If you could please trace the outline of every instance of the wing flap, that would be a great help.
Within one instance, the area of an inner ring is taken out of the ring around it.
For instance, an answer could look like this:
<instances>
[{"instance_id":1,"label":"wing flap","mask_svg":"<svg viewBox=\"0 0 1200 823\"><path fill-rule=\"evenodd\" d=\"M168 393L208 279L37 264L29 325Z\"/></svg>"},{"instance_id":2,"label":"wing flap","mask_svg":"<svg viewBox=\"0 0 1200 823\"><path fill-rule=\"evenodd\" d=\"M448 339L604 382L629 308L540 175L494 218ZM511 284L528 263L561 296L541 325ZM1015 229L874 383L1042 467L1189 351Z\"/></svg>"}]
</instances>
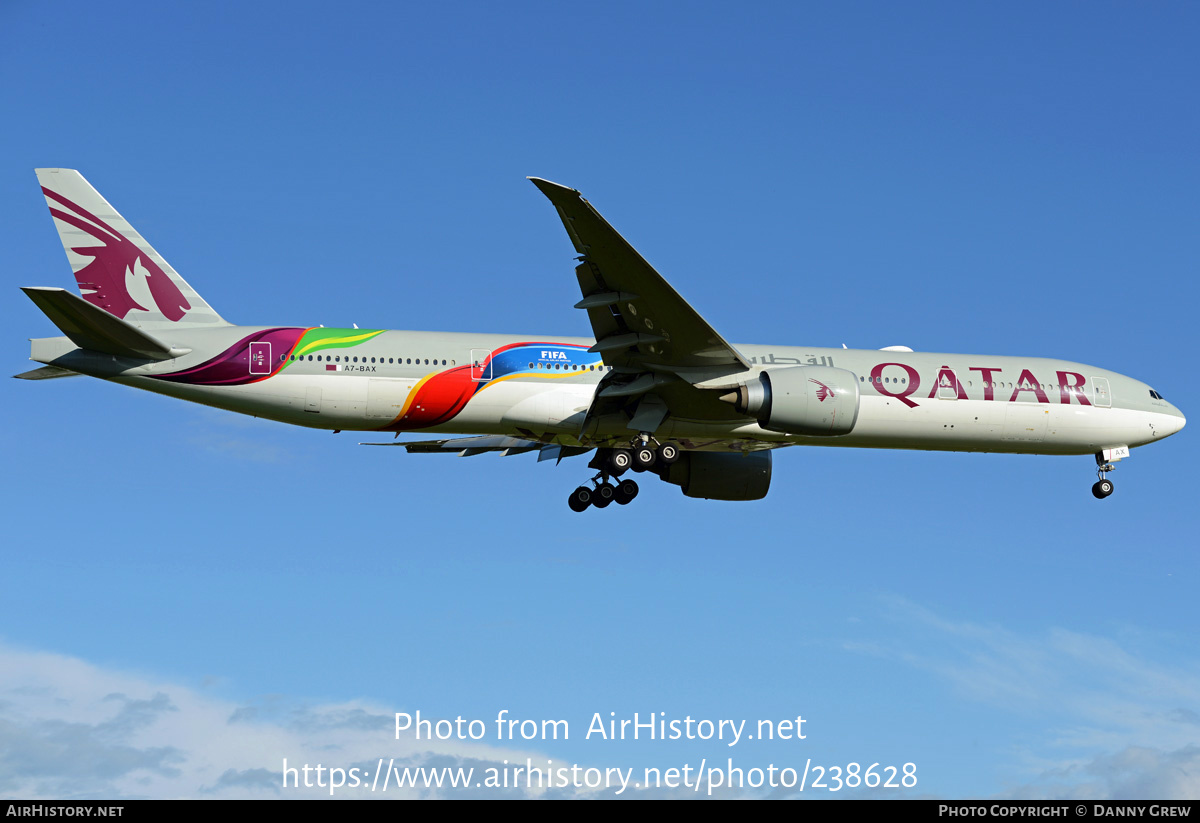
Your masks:
<instances>
[{"instance_id":1,"label":"wing flap","mask_svg":"<svg viewBox=\"0 0 1200 823\"><path fill-rule=\"evenodd\" d=\"M486 435L481 436L433 440L387 442L366 442L359 445L378 446L394 446L406 448L408 453L459 453L465 456L491 451L530 451L541 446L538 442L515 437Z\"/></svg>"},{"instance_id":2,"label":"wing flap","mask_svg":"<svg viewBox=\"0 0 1200 823\"><path fill-rule=\"evenodd\" d=\"M576 447L542 443L536 440L500 435L479 436L432 440L388 442L364 442L359 445L378 446L395 446L404 447L409 454L428 454L432 453L451 454L467 457L489 452L500 452L503 456L507 456L535 451L539 452L539 462L549 459L557 460L591 451L591 447Z\"/></svg>"}]
</instances>

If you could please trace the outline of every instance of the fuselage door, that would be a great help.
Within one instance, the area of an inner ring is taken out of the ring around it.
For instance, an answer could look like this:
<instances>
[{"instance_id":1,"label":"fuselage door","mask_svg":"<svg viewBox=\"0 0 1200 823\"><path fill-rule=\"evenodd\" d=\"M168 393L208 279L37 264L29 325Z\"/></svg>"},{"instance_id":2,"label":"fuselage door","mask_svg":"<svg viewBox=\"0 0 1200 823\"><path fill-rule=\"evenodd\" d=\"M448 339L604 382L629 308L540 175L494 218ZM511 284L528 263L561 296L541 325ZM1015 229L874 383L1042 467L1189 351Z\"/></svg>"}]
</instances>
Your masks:
<instances>
[{"instance_id":1,"label":"fuselage door","mask_svg":"<svg viewBox=\"0 0 1200 823\"><path fill-rule=\"evenodd\" d=\"M492 379L492 374L491 351L484 349L471 349L470 369L471 379L476 382L486 382Z\"/></svg>"},{"instance_id":2,"label":"fuselage door","mask_svg":"<svg viewBox=\"0 0 1200 823\"><path fill-rule=\"evenodd\" d=\"M1098 407L1111 407L1112 400L1110 391L1109 382L1106 378L1093 377L1092 382L1095 405Z\"/></svg>"},{"instance_id":3,"label":"fuselage door","mask_svg":"<svg viewBox=\"0 0 1200 823\"><path fill-rule=\"evenodd\" d=\"M954 400L958 400L958 382L955 373L948 367L943 366L940 372L938 380L938 399Z\"/></svg>"},{"instance_id":4,"label":"fuselage door","mask_svg":"<svg viewBox=\"0 0 1200 823\"><path fill-rule=\"evenodd\" d=\"M257 375L269 375L271 372L271 342L251 342L249 346L249 373Z\"/></svg>"}]
</instances>

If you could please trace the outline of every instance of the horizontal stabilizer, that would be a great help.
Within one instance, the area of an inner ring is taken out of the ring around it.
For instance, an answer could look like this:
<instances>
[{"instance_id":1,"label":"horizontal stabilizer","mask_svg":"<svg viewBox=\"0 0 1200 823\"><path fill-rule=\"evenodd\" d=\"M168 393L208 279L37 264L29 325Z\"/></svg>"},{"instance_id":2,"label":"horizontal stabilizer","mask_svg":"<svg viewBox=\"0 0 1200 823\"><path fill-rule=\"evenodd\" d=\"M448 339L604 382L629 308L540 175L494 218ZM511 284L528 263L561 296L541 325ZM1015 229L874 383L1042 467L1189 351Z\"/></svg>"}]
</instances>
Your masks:
<instances>
[{"instance_id":1,"label":"horizontal stabilizer","mask_svg":"<svg viewBox=\"0 0 1200 823\"><path fill-rule=\"evenodd\" d=\"M67 369L54 366L45 366L40 368L14 375L14 378L30 380L40 380L79 376L79 373Z\"/></svg>"},{"instance_id":2,"label":"horizontal stabilizer","mask_svg":"<svg viewBox=\"0 0 1200 823\"><path fill-rule=\"evenodd\" d=\"M187 353L190 349L172 348L144 331L90 303L75 294L59 288L23 287L22 289L58 328L77 345L87 350L136 359L167 360Z\"/></svg>"}]
</instances>

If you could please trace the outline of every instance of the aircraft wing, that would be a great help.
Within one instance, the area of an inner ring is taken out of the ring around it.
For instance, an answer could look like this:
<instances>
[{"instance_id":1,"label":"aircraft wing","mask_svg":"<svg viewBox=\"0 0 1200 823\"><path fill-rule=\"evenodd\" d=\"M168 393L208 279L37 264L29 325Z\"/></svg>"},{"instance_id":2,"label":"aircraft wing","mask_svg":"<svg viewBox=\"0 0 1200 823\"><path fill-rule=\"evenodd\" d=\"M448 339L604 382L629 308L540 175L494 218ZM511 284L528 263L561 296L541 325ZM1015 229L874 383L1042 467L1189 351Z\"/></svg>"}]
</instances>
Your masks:
<instances>
[{"instance_id":1,"label":"aircraft wing","mask_svg":"<svg viewBox=\"0 0 1200 823\"><path fill-rule=\"evenodd\" d=\"M745 358L702 318L646 260L583 198L578 191L538 178L529 178L553 203L581 260L575 271L584 297L576 306L587 311L597 343L590 350L601 354L605 364L654 372L677 372L702 371L714 374L745 371L751 367Z\"/></svg>"},{"instance_id":2,"label":"aircraft wing","mask_svg":"<svg viewBox=\"0 0 1200 823\"><path fill-rule=\"evenodd\" d=\"M575 190L539 178L529 178L554 205L580 258L576 273L583 297L574 307L586 310L597 342L589 350L600 354L611 370L602 378L580 431L582 435L602 419L621 420L627 430L654 432L668 416L727 420L738 416L728 404L718 402L713 394L695 387L716 388L751 368L749 361L730 344Z\"/></svg>"},{"instance_id":3,"label":"aircraft wing","mask_svg":"<svg viewBox=\"0 0 1200 823\"><path fill-rule=\"evenodd\" d=\"M428 453L458 454L460 456L470 456L490 452L499 452L504 456L539 451L538 462L549 459L559 459L584 453L591 449L545 444L535 440L499 435L480 436L433 440L386 442L364 442L359 445L380 446L403 446L409 454Z\"/></svg>"}]
</instances>

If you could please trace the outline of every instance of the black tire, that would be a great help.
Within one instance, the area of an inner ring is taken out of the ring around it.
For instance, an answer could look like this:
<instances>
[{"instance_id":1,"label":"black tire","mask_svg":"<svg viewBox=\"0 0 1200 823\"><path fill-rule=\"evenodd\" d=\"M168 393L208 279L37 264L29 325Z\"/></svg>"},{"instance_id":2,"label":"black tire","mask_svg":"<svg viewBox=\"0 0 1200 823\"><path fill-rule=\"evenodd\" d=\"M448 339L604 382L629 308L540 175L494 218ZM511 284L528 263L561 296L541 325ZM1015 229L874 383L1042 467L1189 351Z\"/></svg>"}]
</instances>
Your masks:
<instances>
[{"instance_id":1,"label":"black tire","mask_svg":"<svg viewBox=\"0 0 1200 823\"><path fill-rule=\"evenodd\" d=\"M656 451L651 447L647 445L636 447L633 451L634 468L641 471L645 471L651 469L655 464L657 457Z\"/></svg>"},{"instance_id":2,"label":"black tire","mask_svg":"<svg viewBox=\"0 0 1200 823\"><path fill-rule=\"evenodd\" d=\"M629 449L613 449L609 457L609 462L614 474L619 474L630 468L633 464L633 456Z\"/></svg>"},{"instance_id":3,"label":"black tire","mask_svg":"<svg viewBox=\"0 0 1200 823\"><path fill-rule=\"evenodd\" d=\"M639 489L638 484L631 479L627 479L620 482L617 488L616 497L616 502L621 505L625 505L632 501L638 495Z\"/></svg>"},{"instance_id":4,"label":"black tire","mask_svg":"<svg viewBox=\"0 0 1200 823\"><path fill-rule=\"evenodd\" d=\"M1103 499L1111 495L1114 489L1114 484L1106 479L1099 481L1093 485L1092 490L1093 495L1098 499Z\"/></svg>"},{"instance_id":5,"label":"black tire","mask_svg":"<svg viewBox=\"0 0 1200 823\"><path fill-rule=\"evenodd\" d=\"M670 465L678 461L681 454L680 449L673 443L664 443L659 446L657 457L658 461L663 465Z\"/></svg>"},{"instance_id":6,"label":"black tire","mask_svg":"<svg viewBox=\"0 0 1200 823\"><path fill-rule=\"evenodd\" d=\"M596 487L592 502L596 508L604 509L614 501L617 492L616 487L609 483L603 483Z\"/></svg>"},{"instance_id":7,"label":"black tire","mask_svg":"<svg viewBox=\"0 0 1200 823\"><path fill-rule=\"evenodd\" d=\"M593 498L593 493L591 489L585 486L581 486L574 490L569 497L568 505L574 512L582 512L592 504Z\"/></svg>"}]
</instances>

